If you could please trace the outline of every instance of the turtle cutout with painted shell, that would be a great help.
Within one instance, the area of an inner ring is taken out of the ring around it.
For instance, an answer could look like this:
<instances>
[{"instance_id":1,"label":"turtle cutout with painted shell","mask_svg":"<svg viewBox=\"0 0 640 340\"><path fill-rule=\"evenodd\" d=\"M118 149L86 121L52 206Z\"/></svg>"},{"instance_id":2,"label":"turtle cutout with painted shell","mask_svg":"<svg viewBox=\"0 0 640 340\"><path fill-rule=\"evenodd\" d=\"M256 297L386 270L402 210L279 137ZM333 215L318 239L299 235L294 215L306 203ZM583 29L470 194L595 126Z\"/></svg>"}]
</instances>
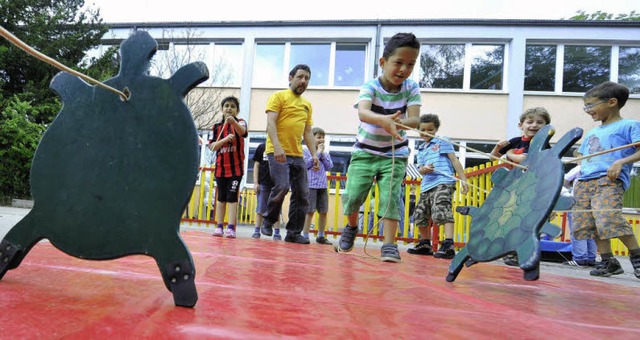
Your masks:
<instances>
[{"instance_id":1,"label":"turtle cutout with painted shell","mask_svg":"<svg viewBox=\"0 0 640 340\"><path fill-rule=\"evenodd\" d=\"M511 170L504 168L497 169L491 177L494 187L480 207L458 207L457 211L465 215L471 215L468 244L457 253L451 262L446 280L450 282L454 281L465 264L469 266L478 262L486 262L495 260L509 254L517 254L520 268L524 271L524 280L537 280L539 276L539 265L541 254L539 238L542 232L554 238L559 235L561 230L549 222L549 216L553 210L569 210L574 202L572 198L560 196L564 175L564 169L561 156L582 137L583 129L575 128L566 133L555 145L548 149L543 149L555 132L551 125L547 125L537 132L530 144L527 157L521 164L526 170L516 167Z\"/></svg>"},{"instance_id":2,"label":"turtle cutout with painted shell","mask_svg":"<svg viewBox=\"0 0 640 340\"><path fill-rule=\"evenodd\" d=\"M63 107L41 139L33 158L30 181L34 205L31 211L9 231L0 244L0 280L9 269L16 269L35 243L46 238L57 248L67 254L81 259L106 260L136 254L148 255L155 259L167 289L172 292L176 306L192 307L196 304L195 269L190 252L179 235L180 219L190 197L198 172L198 136L191 114L183 99L190 90L209 77L206 65L200 62L184 65L167 80L147 75L151 58L157 50L157 43L146 31L136 31L120 45L121 64L118 75L106 81L107 86L130 92L129 100L122 100L117 94L89 84L67 72L59 72L49 85L62 99Z\"/></svg>"}]
</instances>

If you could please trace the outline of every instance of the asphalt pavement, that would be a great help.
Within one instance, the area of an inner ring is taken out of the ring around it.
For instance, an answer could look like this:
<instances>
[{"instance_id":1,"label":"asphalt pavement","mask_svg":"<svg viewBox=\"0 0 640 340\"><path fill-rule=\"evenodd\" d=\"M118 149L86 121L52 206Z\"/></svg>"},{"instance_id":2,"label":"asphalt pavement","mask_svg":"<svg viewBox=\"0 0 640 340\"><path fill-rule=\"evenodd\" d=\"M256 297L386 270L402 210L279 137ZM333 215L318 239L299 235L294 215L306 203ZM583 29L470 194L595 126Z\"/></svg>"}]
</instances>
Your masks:
<instances>
[{"instance_id":1,"label":"asphalt pavement","mask_svg":"<svg viewBox=\"0 0 640 340\"><path fill-rule=\"evenodd\" d=\"M548 273L564 276L570 278L577 278L607 282L633 287L640 287L640 279L636 278L633 273L633 269L627 256L617 256L625 272L621 275L617 275L607 278L589 276L590 267L574 267L555 262L541 262L541 277ZM3 239L7 232L23 218L31 210L28 208L0 206L0 237ZM240 242L244 239L250 239L255 227L251 225L238 225L237 232L238 241ZM205 233L212 233L213 229L204 225L188 224L181 224L181 231L192 230L201 231ZM366 246L369 254L378 255L382 242L368 242ZM409 256L420 256L407 254L405 250L413 245L400 243L399 247L402 257ZM481 263L476 265L506 265L500 260L487 263ZM365 244L363 240L358 239L355 246L362 248ZM277 242L268 237L262 236L263 242ZM335 244L338 241L332 237L328 238ZM314 238L310 239L313 243Z\"/></svg>"}]
</instances>

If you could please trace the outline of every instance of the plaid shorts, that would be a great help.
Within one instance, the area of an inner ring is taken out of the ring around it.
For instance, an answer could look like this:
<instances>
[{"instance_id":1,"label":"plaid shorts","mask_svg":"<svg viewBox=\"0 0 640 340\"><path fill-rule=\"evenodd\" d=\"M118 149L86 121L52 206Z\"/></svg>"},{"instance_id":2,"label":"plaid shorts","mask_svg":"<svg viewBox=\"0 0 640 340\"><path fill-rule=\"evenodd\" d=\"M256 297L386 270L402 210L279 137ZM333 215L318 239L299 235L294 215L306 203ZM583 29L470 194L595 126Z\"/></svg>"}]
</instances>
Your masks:
<instances>
[{"instance_id":1,"label":"plaid shorts","mask_svg":"<svg viewBox=\"0 0 640 340\"><path fill-rule=\"evenodd\" d=\"M612 181L606 176L595 179L577 182L574 191L574 197L576 202L573 209L578 210L600 210L615 209L616 211L573 212L573 238L577 240L598 239L609 239L629 235L635 235L631 226L622 214L624 188L622 181L618 180Z\"/></svg>"},{"instance_id":2,"label":"plaid shorts","mask_svg":"<svg viewBox=\"0 0 640 340\"><path fill-rule=\"evenodd\" d=\"M452 198L455 191L455 184L442 184L420 194L419 201L415 209L413 217L416 226L428 226L431 218L437 225L441 225L445 223L453 223L454 219L452 209Z\"/></svg>"}]
</instances>

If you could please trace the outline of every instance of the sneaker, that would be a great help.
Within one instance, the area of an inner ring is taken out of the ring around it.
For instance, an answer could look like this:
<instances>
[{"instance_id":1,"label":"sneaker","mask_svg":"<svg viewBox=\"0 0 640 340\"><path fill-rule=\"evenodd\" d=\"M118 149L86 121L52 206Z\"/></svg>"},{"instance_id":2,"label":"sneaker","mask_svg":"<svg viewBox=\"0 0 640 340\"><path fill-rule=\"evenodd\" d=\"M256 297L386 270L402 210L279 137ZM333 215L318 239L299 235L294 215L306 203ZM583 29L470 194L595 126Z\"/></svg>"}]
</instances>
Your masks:
<instances>
[{"instance_id":1,"label":"sneaker","mask_svg":"<svg viewBox=\"0 0 640 340\"><path fill-rule=\"evenodd\" d=\"M266 236L272 236L273 234L273 230L272 226L271 226L264 224L263 225L260 230L261 230L261 233Z\"/></svg>"},{"instance_id":2,"label":"sneaker","mask_svg":"<svg viewBox=\"0 0 640 340\"><path fill-rule=\"evenodd\" d=\"M260 231L256 231L252 234L252 238L254 238L258 239L262 236L261 235Z\"/></svg>"},{"instance_id":3,"label":"sneaker","mask_svg":"<svg viewBox=\"0 0 640 340\"><path fill-rule=\"evenodd\" d=\"M236 238L236 234L235 230L231 229L227 229L226 232L225 237L230 238Z\"/></svg>"},{"instance_id":4,"label":"sneaker","mask_svg":"<svg viewBox=\"0 0 640 340\"><path fill-rule=\"evenodd\" d=\"M213 233L213 236L216 237L223 237L223 229L220 227L216 227L216 228Z\"/></svg>"},{"instance_id":5,"label":"sneaker","mask_svg":"<svg viewBox=\"0 0 640 340\"><path fill-rule=\"evenodd\" d=\"M448 242L445 240L442 244L442 245L434 255L435 258L448 259L453 259L455 255L455 252L453 242Z\"/></svg>"},{"instance_id":6,"label":"sneaker","mask_svg":"<svg viewBox=\"0 0 640 340\"><path fill-rule=\"evenodd\" d=\"M585 267L589 266L592 267L596 265L596 264L595 260L569 260L571 261L566 261L562 263L564 265L578 267Z\"/></svg>"},{"instance_id":7,"label":"sneaker","mask_svg":"<svg viewBox=\"0 0 640 340\"><path fill-rule=\"evenodd\" d=\"M320 236L316 238L316 243L328 245L332 245L332 242L331 242L323 236Z\"/></svg>"},{"instance_id":8,"label":"sneaker","mask_svg":"<svg viewBox=\"0 0 640 340\"><path fill-rule=\"evenodd\" d=\"M421 240L414 248L410 248L406 251L410 254L425 255L433 255L433 252L431 244L425 240Z\"/></svg>"},{"instance_id":9,"label":"sneaker","mask_svg":"<svg viewBox=\"0 0 640 340\"><path fill-rule=\"evenodd\" d=\"M300 234L293 234L287 233L287 234L284 240L286 242L302 244L308 244L311 242L307 238Z\"/></svg>"},{"instance_id":10,"label":"sneaker","mask_svg":"<svg viewBox=\"0 0 640 340\"><path fill-rule=\"evenodd\" d=\"M341 235L338 245L339 251L348 252L352 250L354 246L354 242L357 235L357 228L353 227L345 226Z\"/></svg>"},{"instance_id":11,"label":"sneaker","mask_svg":"<svg viewBox=\"0 0 640 340\"><path fill-rule=\"evenodd\" d=\"M395 244L383 244L381 250L381 260L384 262L393 262L397 263L401 261L400 255L398 250L398 246Z\"/></svg>"},{"instance_id":12,"label":"sneaker","mask_svg":"<svg viewBox=\"0 0 640 340\"><path fill-rule=\"evenodd\" d=\"M618 260L612 257L597 264L594 270L590 271L590 275L593 276L610 277L608 276L622 274L624 271L621 266Z\"/></svg>"},{"instance_id":13,"label":"sneaker","mask_svg":"<svg viewBox=\"0 0 640 340\"><path fill-rule=\"evenodd\" d=\"M640 255L635 255L637 256L630 256L630 260L632 265L634 269L634 275L637 276L635 277L640 279Z\"/></svg>"},{"instance_id":14,"label":"sneaker","mask_svg":"<svg viewBox=\"0 0 640 340\"><path fill-rule=\"evenodd\" d=\"M273 236L273 240L276 241L281 241L282 239L281 235L278 233L279 234L274 234Z\"/></svg>"},{"instance_id":15,"label":"sneaker","mask_svg":"<svg viewBox=\"0 0 640 340\"><path fill-rule=\"evenodd\" d=\"M503 258L503 262L507 265L512 266L519 266L519 260L517 255L515 254L512 254L508 255Z\"/></svg>"}]
</instances>

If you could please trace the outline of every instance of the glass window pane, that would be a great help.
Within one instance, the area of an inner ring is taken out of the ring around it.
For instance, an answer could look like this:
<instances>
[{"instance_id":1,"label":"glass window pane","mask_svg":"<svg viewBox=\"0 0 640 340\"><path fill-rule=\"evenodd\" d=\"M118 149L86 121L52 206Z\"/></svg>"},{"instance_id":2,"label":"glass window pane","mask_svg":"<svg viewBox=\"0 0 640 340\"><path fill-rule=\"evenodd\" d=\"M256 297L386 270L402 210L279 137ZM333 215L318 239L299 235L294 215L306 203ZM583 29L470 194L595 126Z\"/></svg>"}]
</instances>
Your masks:
<instances>
[{"instance_id":1,"label":"glass window pane","mask_svg":"<svg viewBox=\"0 0 640 340\"><path fill-rule=\"evenodd\" d=\"M431 45L425 44L421 46L420 67L420 87L425 88L458 89L463 89L464 62L465 58L465 45Z\"/></svg>"},{"instance_id":2,"label":"glass window pane","mask_svg":"<svg viewBox=\"0 0 640 340\"><path fill-rule=\"evenodd\" d=\"M471 80L470 89L482 89L501 90L502 88L504 56L504 45L473 45L471 48L472 61L471 70Z\"/></svg>"},{"instance_id":3,"label":"glass window pane","mask_svg":"<svg viewBox=\"0 0 640 340\"><path fill-rule=\"evenodd\" d=\"M288 70L291 70L296 64L305 64L309 66L311 70L311 77L309 85L328 85L329 62L330 58L330 44L291 44L290 61Z\"/></svg>"},{"instance_id":4,"label":"glass window pane","mask_svg":"<svg viewBox=\"0 0 640 340\"><path fill-rule=\"evenodd\" d=\"M526 48L525 71L524 88L525 91L554 91L555 87L556 58L557 52L557 46L528 45Z\"/></svg>"},{"instance_id":5,"label":"glass window pane","mask_svg":"<svg viewBox=\"0 0 640 340\"><path fill-rule=\"evenodd\" d=\"M628 87L631 94L640 94L640 47L620 47L619 52L619 75L618 82Z\"/></svg>"},{"instance_id":6,"label":"glass window pane","mask_svg":"<svg viewBox=\"0 0 640 340\"><path fill-rule=\"evenodd\" d=\"M210 83L217 86L239 86L241 83L241 77L243 60L242 45L238 44L215 44L213 47L213 63L210 69Z\"/></svg>"},{"instance_id":7,"label":"glass window pane","mask_svg":"<svg viewBox=\"0 0 640 340\"><path fill-rule=\"evenodd\" d=\"M563 92L584 92L597 85L610 79L610 65L611 47L579 46L566 45L565 47L563 77Z\"/></svg>"},{"instance_id":8,"label":"glass window pane","mask_svg":"<svg viewBox=\"0 0 640 340\"><path fill-rule=\"evenodd\" d=\"M168 78L183 66L193 62L200 61L206 63L207 59L208 44L159 44L159 49L152 58L149 71L150 75L157 76L164 78Z\"/></svg>"},{"instance_id":9,"label":"glass window pane","mask_svg":"<svg viewBox=\"0 0 640 340\"><path fill-rule=\"evenodd\" d=\"M334 86L360 86L364 81L365 64L366 54L366 45L341 44L337 44L336 48L335 65Z\"/></svg>"},{"instance_id":10,"label":"glass window pane","mask_svg":"<svg viewBox=\"0 0 640 340\"><path fill-rule=\"evenodd\" d=\"M253 86L279 87L287 84L287 80L284 69L284 44L257 44L255 58L253 68Z\"/></svg>"}]
</instances>

